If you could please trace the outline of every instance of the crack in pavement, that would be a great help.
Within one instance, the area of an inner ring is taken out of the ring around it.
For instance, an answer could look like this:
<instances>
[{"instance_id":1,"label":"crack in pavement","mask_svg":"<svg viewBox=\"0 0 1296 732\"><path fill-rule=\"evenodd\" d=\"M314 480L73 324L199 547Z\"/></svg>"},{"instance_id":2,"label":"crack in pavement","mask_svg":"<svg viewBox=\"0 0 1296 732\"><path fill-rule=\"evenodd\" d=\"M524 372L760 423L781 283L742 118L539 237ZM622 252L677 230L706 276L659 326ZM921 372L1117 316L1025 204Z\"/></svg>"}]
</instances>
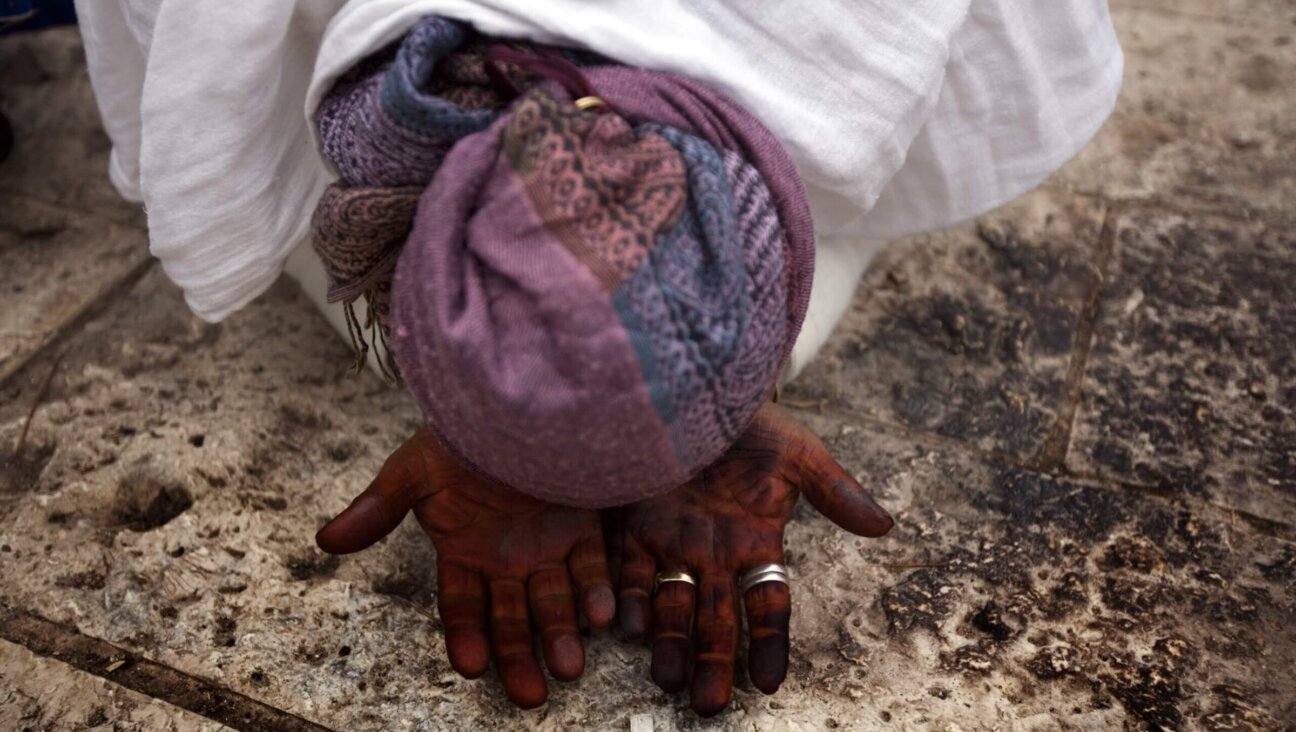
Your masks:
<instances>
[{"instance_id":1,"label":"crack in pavement","mask_svg":"<svg viewBox=\"0 0 1296 732\"><path fill-rule=\"evenodd\" d=\"M0 604L0 637L19 645L38 655L51 658L129 689L187 710L238 730L275 730L281 732L332 732L329 728L260 702L211 682L137 655L106 641L91 637L33 614Z\"/></svg>"}]
</instances>

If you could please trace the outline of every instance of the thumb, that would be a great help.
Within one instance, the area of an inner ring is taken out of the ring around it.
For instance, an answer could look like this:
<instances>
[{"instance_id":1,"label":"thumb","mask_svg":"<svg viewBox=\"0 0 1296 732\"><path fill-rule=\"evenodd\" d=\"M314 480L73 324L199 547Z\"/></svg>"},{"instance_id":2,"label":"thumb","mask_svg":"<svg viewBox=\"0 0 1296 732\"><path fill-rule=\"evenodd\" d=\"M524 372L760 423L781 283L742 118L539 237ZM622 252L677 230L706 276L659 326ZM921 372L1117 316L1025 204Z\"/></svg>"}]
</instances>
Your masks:
<instances>
[{"instance_id":1,"label":"thumb","mask_svg":"<svg viewBox=\"0 0 1296 732\"><path fill-rule=\"evenodd\" d=\"M318 531L315 538L320 549L330 554L344 554L356 552L369 547L392 532L401 522L417 501L424 496L421 477L424 473L421 451L418 442L424 433L420 432L405 443L388 458L373 481L350 505Z\"/></svg>"},{"instance_id":2,"label":"thumb","mask_svg":"<svg viewBox=\"0 0 1296 732\"><path fill-rule=\"evenodd\" d=\"M812 434L807 434L801 454L794 464L800 478L799 486L803 494L818 511L842 528L854 534L867 537L879 537L884 535L894 526L894 520L846 470L834 460L820 441Z\"/></svg>"}]
</instances>

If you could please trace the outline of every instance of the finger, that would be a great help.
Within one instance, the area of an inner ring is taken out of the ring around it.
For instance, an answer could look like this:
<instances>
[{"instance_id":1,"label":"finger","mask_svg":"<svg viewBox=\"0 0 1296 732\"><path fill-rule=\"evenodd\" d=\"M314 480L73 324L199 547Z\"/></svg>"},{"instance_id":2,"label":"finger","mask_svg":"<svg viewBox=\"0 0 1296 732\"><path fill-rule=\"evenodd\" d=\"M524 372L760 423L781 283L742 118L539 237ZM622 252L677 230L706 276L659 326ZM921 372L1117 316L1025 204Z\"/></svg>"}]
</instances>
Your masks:
<instances>
[{"instance_id":1,"label":"finger","mask_svg":"<svg viewBox=\"0 0 1296 732\"><path fill-rule=\"evenodd\" d=\"M781 582L764 582L749 589L744 596L744 600L749 636L748 669L750 679L756 688L767 694L773 694L785 679L788 667L791 603L789 587Z\"/></svg>"},{"instance_id":2,"label":"finger","mask_svg":"<svg viewBox=\"0 0 1296 732\"><path fill-rule=\"evenodd\" d=\"M562 565L548 565L538 569L528 582L528 591L531 613L540 631L545 662L551 674L559 680L568 681L578 678L583 671L585 660L583 648L579 638L575 605L573 601L573 590L567 567Z\"/></svg>"},{"instance_id":3,"label":"finger","mask_svg":"<svg viewBox=\"0 0 1296 732\"><path fill-rule=\"evenodd\" d=\"M834 460L818 439L809 434L797 467L801 479L798 487L817 510L845 530L861 536L878 537L888 533L895 521L844 468Z\"/></svg>"},{"instance_id":4,"label":"finger","mask_svg":"<svg viewBox=\"0 0 1296 732\"><path fill-rule=\"evenodd\" d=\"M529 709L543 704L547 697L547 688L533 649L531 631L528 618L526 593L522 583L517 580L497 580L490 583L491 621L491 632L497 667L508 698L520 708Z\"/></svg>"},{"instance_id":5,"label":"finger","mask_svg":"<svg viewBox=\"0 0 1296 732\"><path fill-rule=\"evenodd\" d=\"M316 543L323 551L334 554L344 554L363 550L389 534L399 525L414 504L424 494L424 486L420 485L423 472L418 442L424 433L420 432L401 446L387 459L374 480L348 507L325 525L316 535Z\"/></svg>"},{"instance_id":6,"label":"finger","mask_svg":"<svg viewBox=\"0 0 1296 732\"><path fill-rule=\"evenodd\" d=\"M632 637L642 637L647 631L650 617L649 606L656 569L652 558L642 547L632 534L628 532L624 535L617 612L622 630Z\"/></svg>"},{"instance_id":7,"label":"finger","mask_svg":"<svg viewBox=\"0 0 1296 732\"><path fill-rule=\"evenodd\" d=\"M490 648L486 633L486 611L484 582L480 575L457 565L446 563L438 563L438 607L445 631L445 639L450 665L460 674L467 678L475 678L484 673L490 662Z\"/></svg>"},{"instance_id":8,"label":"finger","mask_svg":"<svg viewBox=\"0 0 1296 732\"><path fill-rule=\"evenodd\" d=\"M591 625L597 628L606 628L613 619L616 609L616 604L611 584L602 533L598 531L594 536L584 539L577 544L568 560L571 576L580 592L582 608Z\"/></svg>"},{"instance_id":9,"label":"finger","mask_svg":"<svg viewBox=\"0 0 1296 732\"><path fill-rule=\"evenodd\" d=\"M693 585L675 580L660 585L653 594L652 602L654 625L654 635L651 668L651 675L655 683L666 692L672 693L683 689L688 680L695 594Z\"/></svg>"},{"instance_id":10,"label":"finger","mask_svg":"<svg viewBox=\"0 0 1296 732\"><path fill-rule=\"evenodd\" d=\"M696 660L694 668L691 698L692 709L702 716L713 716L724 709L731 697L738 636L737 594L734 579L725 575L703 576L697 592L697 615L695 636Z\"/></svg>"}]
</instances>

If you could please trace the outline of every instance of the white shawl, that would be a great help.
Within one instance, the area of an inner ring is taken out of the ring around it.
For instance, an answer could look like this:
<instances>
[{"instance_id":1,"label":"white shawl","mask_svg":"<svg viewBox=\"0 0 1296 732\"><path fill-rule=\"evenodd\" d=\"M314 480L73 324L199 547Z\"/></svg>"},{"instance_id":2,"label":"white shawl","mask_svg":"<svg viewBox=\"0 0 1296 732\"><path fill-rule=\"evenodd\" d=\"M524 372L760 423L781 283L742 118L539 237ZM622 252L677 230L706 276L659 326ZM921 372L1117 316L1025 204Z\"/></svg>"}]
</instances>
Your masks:
<instances>
[{"instance_id":1,"label":"white shawl","mask_svg":"<svg viewBox=\"0 0 1296 732\"><path fill-rule=\"evenodd\" d=\"M243 0L232 4L191 0L82 0L77 4L98 102L114 147L110 174L122 193L147 207L152 250L200 318L218 321L268 288L306 232L313 204L333 175L317 152L309 116L332 82L356 61L400 37L420 16L436 13L467 21L485 33L593 49L628 64L686 74L729 95L752 110L788 148L804 178L821 244L821 271L852 246L945 226L982 213L1035 186L1084 146L1111 112L1119 86L1123 63L1104 0L747 0L348 0ZM830 276L834 293L815 292L823 339L850 297L854 279ZM841 260L857 276L869 257L856 253Z\"/></svg>"}]
</instances>

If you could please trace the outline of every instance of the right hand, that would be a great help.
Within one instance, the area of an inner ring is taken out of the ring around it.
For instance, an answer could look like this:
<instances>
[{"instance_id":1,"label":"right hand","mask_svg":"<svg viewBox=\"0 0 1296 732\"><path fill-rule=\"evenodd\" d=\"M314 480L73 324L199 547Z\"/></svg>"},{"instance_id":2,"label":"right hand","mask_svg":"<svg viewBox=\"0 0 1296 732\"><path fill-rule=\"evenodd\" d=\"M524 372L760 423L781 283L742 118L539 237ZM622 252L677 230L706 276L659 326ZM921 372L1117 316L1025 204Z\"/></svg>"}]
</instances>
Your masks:
<instances>
[{"instance_id":1,"label":"right hand","mask_svg":"<svg viewBox=\"0 0 1296 732\"><path fill-rule=\"evenodd\" d=\"M547 699L547 687L532 646L532 621L540 631L545 662L553 677L565 681L579 677L584 668L584 651L578 634L575 595L591 625L601 629L611 622L615 609L598 512L546 503L493 482L468 469L443 448L431 434L422 429L390 456L371 485L316 535L317 544L326 552L340 554L363 550L394 530L411 509L437 549L438 607L444 625L447 651L452 668L469 679L482 675L493 656L509 699L522 708L537 707Z\"/></svg>"},{"instance_id":2,"label":"right hand","mask_svg":"<svg viewBox=\"0 0 1296 732\"><path fill-rule=\"evenodd\" d=\"M894 520L830 455L817 437L782 408L768 403L738 441L720 458L685 485L660 496L629 506L625 514L619 608L621 628L633 636L653 630L652 679L667 693L684 689L692 668L691 707L704 717L716 714L728 704L731 695L740 624L738 577L761 564L783 564L783 531L801 494L820 512L847 531L871 538L888 533ZM788 666L791 596L787 584L767 582L752 587L742 596L749 632L749 675L754 686L771 695L784 680ZM654 576L662 571L686 571L698 585L670 581L654 589Z\"/></svg>"}]
</instances>

